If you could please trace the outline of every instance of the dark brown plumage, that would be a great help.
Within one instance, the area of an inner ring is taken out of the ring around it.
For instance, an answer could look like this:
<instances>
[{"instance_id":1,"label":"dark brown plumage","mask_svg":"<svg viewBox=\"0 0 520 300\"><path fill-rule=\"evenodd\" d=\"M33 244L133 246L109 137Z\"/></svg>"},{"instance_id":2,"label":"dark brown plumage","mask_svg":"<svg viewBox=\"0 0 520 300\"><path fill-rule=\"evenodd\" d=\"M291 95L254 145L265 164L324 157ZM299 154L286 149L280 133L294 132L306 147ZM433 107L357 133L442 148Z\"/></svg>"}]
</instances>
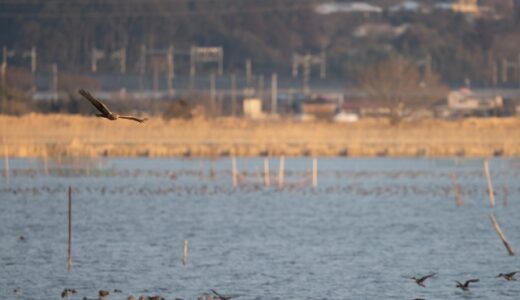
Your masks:
<instances>
[{"instance_id":1,"label":"dark brown plumage","mask_svg":"<svg viewBox=\"0 0 520 300\"><path fill-rule=\"evenodd\" d=\"M506 274L502 273L501 273L497 276L495 277L499 278L497 277L502 277L508 281L516 281L515 274L519 272L515 271L515 272L505 273Z\"/></svg>"},{"instance_id":2,"label":"dark brown plumage","mask_svg":"<svg viewBox=\"0 0 520 300\"><path fill-rule=\"evenodd\" d=\"M432 273L432 274L427 275L420 278L412 277L409 278L413 280L420 286L425 287L424 283L426 279L427 279L436 275L436 273Z\"/></svg>"},{"instance_id":3,"label":"dark brown plumage","mask_svg":"<svg viewBox=\"0 0 520 300\"><path fill-rule=\"evenodd\" d=\"M76 290L74 289L69 288L65 288L62 292L61 294L61 298L65 298L70 296L76 294Z\"/></svg>"},{"instance_id":4,"label":"dark brown plumage","mask_svg":"<svg viewBox=\"0 0 520 300\"><path fill-rule=\"evenodd\" d=\"M458 284L455 286L465 291L469 290L469 284L473 282L479 282L479 279L469 279L471 280L467 280L463 285L461 282L455 280L456 283Z\"/></svg>"},{"instance_id":5,"label":"dark brown plumage","mask_svg":"<svg viewBox=\"0 0 520 300\"><path fill-rule=\"evenodd\" d=\"M211 291L219 298L217 299L224 300L230 300L230 299L238 297L239 296L223 296L216 292L215 290L211 289Z\"/></svg>"},{"instance_id":6,"label":"dark brown plumage","mask_svg":"<svg viewBox=\"0 0 520 300\"><path fill-rule=\"evenodd\" d=\"M88 92L82 89L81 89L77 92L89 101L100 113L101 114L96 114L96 116L108 119L114 121L118 119L126 119L136 121L141 123L147 120L146 118L140 118L132 116L126 116L124 115L122 116L110 111L108 107L98 99L93 96Z\"/></svg>"},{"instance_id":7,"label":"dark brown plumage","mask_svg":"<svg viewBox=\"0 0 520 300\"><path fill-rule=\"evenodd\" d=\"M104 298L108 296L110 293L109 291L105 290L99 290L99 292L98 293L100 298Z\"/></svg>"}]
</instances>

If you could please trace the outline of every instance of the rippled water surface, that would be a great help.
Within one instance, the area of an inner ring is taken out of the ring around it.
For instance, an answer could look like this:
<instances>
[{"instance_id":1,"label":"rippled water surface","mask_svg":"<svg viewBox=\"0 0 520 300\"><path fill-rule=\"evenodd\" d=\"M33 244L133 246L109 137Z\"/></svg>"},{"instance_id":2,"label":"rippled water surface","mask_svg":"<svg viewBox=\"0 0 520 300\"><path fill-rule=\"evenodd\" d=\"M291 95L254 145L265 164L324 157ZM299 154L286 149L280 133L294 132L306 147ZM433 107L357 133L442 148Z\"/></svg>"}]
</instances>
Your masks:
<instances>
[{"instance_id":1,"label":"rippled water surface","mask_svg":"<svg viewBox=\"0 0 520 300\"><path fill-rule=\"evenodd\" d=\"M109 299L125 299L129 295L161 295L167 299L194 299L214 289L223 294L239 294L242 299L520 299L520 282L509 282L493 277L502 272L520 270L519 258L509 256L490 223L489 214L494 212L504 232L515 250L520 251L520 166L519 160L494 159L490 162L497 206L491 209L488 198L482 160L440 159L388 159L318 158L318 187L312 187L312 158L285 158L284 187L278 187L278 159L270 159L270 187L264 187L264 158L237 159L238 186L233 188L230 157L216 160L142 158L42 163L37 160L10 160L9 177L0 177L0 293L4 298L17 299L12 290L22 288L18 299L59 299L63 288L75 288L79 293L70 299L96 298L99 289L121 289L124 293L111 295ZM67 186L73 188L73 266L67 272ZM467 293L456 289L454 280L464 281L471 278L481 278ZM432 272L439 273L422 288L406 277L424 275ZM187 266L181 263L183 239L190 241ZM456 207L453 185L461 187L462 206Z\"/></svg>"}]
</instances>

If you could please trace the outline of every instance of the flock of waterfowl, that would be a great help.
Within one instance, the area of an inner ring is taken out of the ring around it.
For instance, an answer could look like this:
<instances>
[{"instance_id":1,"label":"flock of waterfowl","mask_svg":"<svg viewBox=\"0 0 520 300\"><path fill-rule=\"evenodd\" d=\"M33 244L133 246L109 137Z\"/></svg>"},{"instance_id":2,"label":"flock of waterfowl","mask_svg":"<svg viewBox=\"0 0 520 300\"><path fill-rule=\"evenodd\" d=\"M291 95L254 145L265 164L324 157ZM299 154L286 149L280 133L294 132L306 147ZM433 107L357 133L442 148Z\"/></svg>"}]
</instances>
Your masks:
<instances>
[{"instance_id":1,"label":"flock of waterfowl","mask_svg":"<svg viewBox=\"0 0 520 300\"><path fill-rule=\"evenodd\" d=\"M225 296L220 294L213 289L211 289L212 294L204 294L203 296L199 296L196 300L229 300L238 297L237 295L229 296ZM152 296L148 296L142 295L137 298L132 295L130 295L125 299L130 300L166 300L162 297L157 295ZM107 299L110 295L110 291L106 290L99 290L97 298L91 298L85 297L81 299L85 300L103 300ZM77 294L77 290L73 288L65 288L61 294L61 298L64 299L71 297ZM15 295L19 296L21 293L21 289L16 287L13 291ZM122 295L123 291L119 289L114 289L112 293L118 293ZM181 298L174 298L174 300L184 300Z\"/></svg>"},{"instance_id":2,"label":"flock of waterfowl","mask_svg":"<svg viewBox=\"0 0 520 300\"><path fill-rule=\"evenodd\" d=\"M463 283L456 280L454 280L456 283L455 287L459 288L464 291L468 291L469 289L470 283L475 283L481 281L478 279L470 279L468 280L467 280ZM425 281L428 279L432 277L436 276L436 273L432 273L419 278L415 277L410 277L408 278L414 280L416 284L420 286L426 288ZM495 277L498 278L503 277L505 280L510 281L516 281L515 275L519 272L517 271L513 272L505 273L501 273Z\"/></svg>"}]
</instances>

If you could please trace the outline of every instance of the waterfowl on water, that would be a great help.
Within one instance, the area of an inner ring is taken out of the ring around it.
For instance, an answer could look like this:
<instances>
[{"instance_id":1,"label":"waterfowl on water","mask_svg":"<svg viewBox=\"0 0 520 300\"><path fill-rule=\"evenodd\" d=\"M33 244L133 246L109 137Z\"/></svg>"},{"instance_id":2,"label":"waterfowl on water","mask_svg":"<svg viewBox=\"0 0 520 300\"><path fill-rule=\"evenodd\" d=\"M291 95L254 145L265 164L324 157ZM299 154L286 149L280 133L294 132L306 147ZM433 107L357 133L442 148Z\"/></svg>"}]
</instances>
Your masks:
<instances>
[{"instance_id":1,"label":"waterfowl on water","mask_svg":"<svg viewBox=\"0 0 520 300\"><path fill-rule=\"evenodd\" d=\"M62 292L61 294L61 298L65 298L70 296L76 294L76 290L74 289L69 288L65 288Z\"/></svg>"},{"instance_id":2,"label":"waterfowl on water","mask_svg":"<svg viewBox=\"0 0 520 300\"><path fill-rule=\"evenodd\" d=\"M469 290L469 284L473 282L479 282L479 279L471 279L469 280L468 280L463 284L460 282L456 280L454 281L458 284L455 286L465 291Z\"/></svg>"},{"instance_id":3,"label":"waterfowl on water","mask_svg":"<svg viewBox=\"0 0 520 300\"><path fill-rule=\"evenodd\" d=\"M508 281L516 281L515 274L519 272L517 271L513 272L507 273L501 273L497 276L495 277L499 278L497 277L502 277Z\"/></svg>"},{"instance_id":4,"label":"waterfowl on water","mask_svg":"<svg viewBox=\"0 0 520 300\"><path fill-rule=\"evenodd\" d=\"M158 296L150 296L146 297L144 296L140 296L139 300L166 300L162 297Z\"/></svg>"},{"instance_id":5,"label":"waterfowl on water","mask_svg":"<svg viewBox=\"0 0 520 300\"><path fill-rule=\"evenodd\" d=\"M100 299L102 299L106 297L110 294L110 292L106 290L99 290L98 294L99 294Z\"/></svg>"},{"instance_id":6,"label":"waterfowl on water","mask_svg":"<svg viewBox=\"0 0 520 300\"><path fill-rule=\"evenodd\" d=\"M424 283L426 279L427 279L436 275L436 273L432 273L432 274L427 275L420 278L412 277L409 278L415 281L417 285L424 287L425 287Z\"/></svg>"},{"instance_id":7,"label":"waterfowl on water","mask_svg":"<svg viewBox=\"0 0 520 300\"><path fill-rule=\"evenodd\" d=\"M108 119L114 121L118 119L126 119L136 121L141 123L147 120L146 118L140 118L132 116L120 115L109 110L109 108L103 103L98 99L93 96L88 92L82 89L81 89L77 92L89 101L100 113L101 114L96 114L96 116Z\"/></svg>"},{"instance_id":8,"label":"waterfowl on water","mask_svg":"<svg viewBox=\"0 0 520 300\"><path fill-rule=\"evenodd\" d=\"M216 292L215 290L211 289L211 290L218 298L216 299L225 300L230 300L230 299L238 297L239 296L223 296Z\"/></svg>"}]
</instances>

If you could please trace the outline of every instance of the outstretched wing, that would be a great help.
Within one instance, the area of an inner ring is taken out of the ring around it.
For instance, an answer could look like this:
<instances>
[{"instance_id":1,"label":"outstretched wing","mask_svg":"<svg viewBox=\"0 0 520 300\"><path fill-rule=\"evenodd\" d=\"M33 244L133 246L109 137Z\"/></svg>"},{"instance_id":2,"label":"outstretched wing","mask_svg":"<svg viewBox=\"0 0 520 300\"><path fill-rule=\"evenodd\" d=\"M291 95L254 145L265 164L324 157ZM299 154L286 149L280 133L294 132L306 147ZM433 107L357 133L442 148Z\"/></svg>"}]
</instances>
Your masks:
<instances>
[{"instance_id":1,"label":"outstretched wing","mask_svg":"<svg viewBox=\"0 0 520 300\"><path fill-rule=\"evenodd\" d=\"M226 299L226 298L222 296L214 290L212 288L211 290L212 292L221 299L223 300Z\"/></svg>"},{"instance_id":2,"label":"outstretched wing","mask_svg":"<svg viewBox=\"0 0 520 300\"><path fill-rule=\"evenodd\" d=\"M103 114L106 115L111 115L112 113L105 104L104 104L99 100L94 97L88 92L82 89L78 90L79 94L86 98L92 104Z\"/></svg>"},{"instance_id":3,"label":"outstretched wing","mask_svg":"<svg viewBox=\"0 0 520 300\"><path fill-rule=\"evenodd\" d=\"M467 280L464 285L464 286L468 287L467 286L470 284L468 283L479 282L479 279L469 279L471 280Z\"/></svg>"},{"instance_id":4,"label":"outstretched wing","mask_svg":"<svg viewBox=\"0 0 520 300\"><path fill-rule=\"evenodd\" d=\"M457 284L457 286L462 286L464 285L460 282L456 280L454 280Z\"/></svg>"},{"instance_id":5,"label":"outstretched wing","mask_svg":"<svg viewBox=\"0 0 520 300\"><path fill-rule=\"evenodd\" d=\"M427 279L436 275L436 273L432 273L432 274L427 275L419 279L419 281L423 281Z\"/></svg>"},{"instance_id":6,"label":"outstretched wing","mask_svg":"<svg viewBox=\"0 0 520 300\"><path fill-rule=\"evenodd\" d=\"M119 116L119 118L132 120L135 121L142 123L146 121L148 119L146 118L139 118L132 116Z\"/></svg>"}]
</instances>

